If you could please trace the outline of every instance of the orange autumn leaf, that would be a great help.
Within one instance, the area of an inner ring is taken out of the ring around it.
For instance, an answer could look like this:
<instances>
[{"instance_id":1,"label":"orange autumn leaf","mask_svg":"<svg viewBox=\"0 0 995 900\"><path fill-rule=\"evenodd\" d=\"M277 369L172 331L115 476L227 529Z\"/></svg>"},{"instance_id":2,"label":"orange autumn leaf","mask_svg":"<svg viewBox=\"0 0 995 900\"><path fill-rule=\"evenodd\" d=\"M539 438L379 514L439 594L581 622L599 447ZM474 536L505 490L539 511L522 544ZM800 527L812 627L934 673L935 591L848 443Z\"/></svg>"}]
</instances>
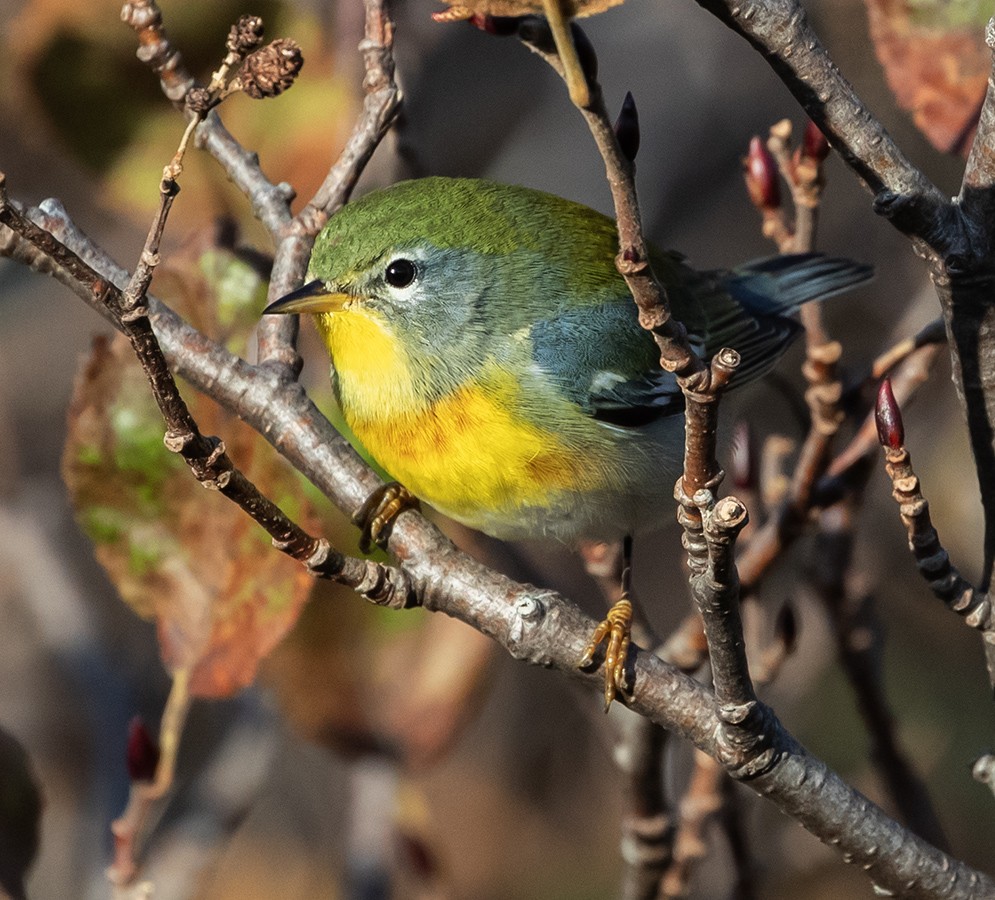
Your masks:
<instances>
[{"instance_id":1,"label":"orange autumn leaf","mask_svg":"<svg viewBox=\"0 0 995 900\"><path fill-rule=\"evenodd\" d=\"M866 0L869 15L871 36L889 85L900 106L910 112L916 125L936 148L944 152L966 154L973 137L991 66L991 52L985 44L985 28L991 14L990 7L967 0Z\"/></svg>"},{"instance_id":2,"label":"orange autumn leaf","mask_svg":"<svg viewBox=\"0 0 995 900\"><path fill-rule=\"evenodd\" d=\"M258 665L296 621L314 582L298 563L271 548L268 535L232 502L200 486L179 457L166 450L162 440L164 425L126 338L98 339L77 380L69 417L69 434L63 457L63 471L80 524L94 543L95 554L122 597L138 614L156 621L162 657L169 669L190 668L192 694L215 697L229 695L253 682ZM262 306L264 281L254 269L228 251L214 247L175 268L169 277L180 305L190 306L198 325L227 343L244 341ZM298 476L252 430L205 398L190 393L187 400L204 433L222 435L232 459L265 494L305 527L314 527L314 516L303 496Z\"/></svg>"}]
</instances>

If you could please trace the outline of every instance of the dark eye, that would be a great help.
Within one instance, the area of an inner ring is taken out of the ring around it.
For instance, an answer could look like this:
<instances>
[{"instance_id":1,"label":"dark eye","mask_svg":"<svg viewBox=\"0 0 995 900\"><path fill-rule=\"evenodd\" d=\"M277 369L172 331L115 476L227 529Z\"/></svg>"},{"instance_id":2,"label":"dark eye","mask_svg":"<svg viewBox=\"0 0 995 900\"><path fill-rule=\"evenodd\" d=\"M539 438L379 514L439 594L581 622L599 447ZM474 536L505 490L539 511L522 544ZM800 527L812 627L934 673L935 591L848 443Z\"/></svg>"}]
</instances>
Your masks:
<instances>
[{"instance_id":1,"label":"dark eye","mask_svg":"<svg viewBox=\"0 0 995 900\"><path fill-rule=\"evenodd\" d=\"M388 264L385 273L385 279L388 284L396 288L403 288L411 284L415 279L417 273L417 269L414 263L407 259L400 258L392 261Z\"/></svg>"}]
</instances>

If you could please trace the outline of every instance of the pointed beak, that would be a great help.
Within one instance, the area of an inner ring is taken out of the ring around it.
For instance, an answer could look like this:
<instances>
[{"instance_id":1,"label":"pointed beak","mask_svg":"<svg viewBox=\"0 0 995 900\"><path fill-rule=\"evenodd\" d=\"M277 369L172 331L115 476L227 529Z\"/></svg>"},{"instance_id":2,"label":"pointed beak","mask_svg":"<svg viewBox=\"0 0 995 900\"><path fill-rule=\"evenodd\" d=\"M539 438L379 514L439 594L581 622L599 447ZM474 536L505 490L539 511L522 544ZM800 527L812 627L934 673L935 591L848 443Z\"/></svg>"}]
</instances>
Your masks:
<instances>
[{"instance_id":1,"label":"pointed beak","mask_svg":"<svg viewBox=\"0 0 995 900\"><path fill-rule=\"evenodd\" d=\"M341 310L346 302L352 299L348 294L329 291L321 280L314 280L280 298L264 309L263 314L286 314L332 312Z\"/></svg>"}]
</instances>

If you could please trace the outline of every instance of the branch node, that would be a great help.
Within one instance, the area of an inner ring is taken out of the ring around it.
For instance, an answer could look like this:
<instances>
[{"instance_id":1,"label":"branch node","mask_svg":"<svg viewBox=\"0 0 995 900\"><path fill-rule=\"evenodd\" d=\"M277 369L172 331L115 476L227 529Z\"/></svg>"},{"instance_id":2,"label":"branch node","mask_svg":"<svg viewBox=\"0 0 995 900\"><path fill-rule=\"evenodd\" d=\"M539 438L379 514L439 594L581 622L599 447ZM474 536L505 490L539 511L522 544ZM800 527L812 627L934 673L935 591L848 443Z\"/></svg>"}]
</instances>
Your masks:
<instances>
[{"instance_id":1,"label":"branch node","mask_svg":"<svg viewBox=\"0 0 995 900\"><path fill-rule=\"evenodd\" d=\"M194 440L194 434L188 430L180 432L167 430L163 438L164 444L169 451L175 453L183 453L184 449Z\"/></svg>"},{"instance_id":2,"label":"branch node","mask_svg":"<svg viewBox=\"0 0 995 900\"><path fill-rule=\"evenodd\" d=\"M120 314L120 319L123 324L131 324L141 319L149 317L149 308L143 304L124 311Z\"/></svg>"},{"instance_id":3,"label":"branch node","mask_svg":"<svg viewBox=\"0 0 995 900\"><path fill-rule=\"evenodd\" d=\"M521 619L529 621L536 621L541 619L545 614L545 606L538 597L530 594L522 597L517 600L515 605L516 611Z\"/></svg>"}]
</instances>

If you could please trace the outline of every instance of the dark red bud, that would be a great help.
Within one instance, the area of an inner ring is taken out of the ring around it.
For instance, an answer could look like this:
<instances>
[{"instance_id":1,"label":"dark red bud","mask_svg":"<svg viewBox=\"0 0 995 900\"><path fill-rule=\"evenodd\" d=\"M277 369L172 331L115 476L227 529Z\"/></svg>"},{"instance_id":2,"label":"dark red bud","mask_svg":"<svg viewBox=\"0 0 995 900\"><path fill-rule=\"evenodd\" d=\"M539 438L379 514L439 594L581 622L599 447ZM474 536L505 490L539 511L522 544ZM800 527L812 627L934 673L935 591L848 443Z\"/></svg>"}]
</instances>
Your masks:
<instances>
[{"instance_id":1,"label":"dark red bud","mask_svg":"<svg viewBox=\"0 0 995 900\"><path fill-rule=\"evenodd\" d=\"M786 654L791 655L794 651L797 643L798 631L798 621L793 607L790 602L785 602L779 612L775 624L775 633L784 648Z\"/></svg>"},{"instance_id":2,"label":"dark red bud","mask_svg":"<svg viewBox=\"0 0 995 900\"><path fill-rule=\"evenodd\" d=\"M830 151L830 145L824 134L814 122L808 120L804 133L803 144L803 151L804 155L820 162L826 159Z\"/></svg>"},{"instance_id":3,"label":"dark red bud","mask_svg":"<svg viewBox=\"0 0 995 900\"><path fill-rule=\"evenodd\" d=\"M627 92L618 117L614 125L614 130L621 152L630 162L634 162L640 145L640 132L637 109L631 92Z\"/></svg>"},{"instance_id":4,"label":"dark red bud","mask_svg":"<svg viewBox=\"0 0 995 900\"><path fill-rule=\"evenodd\" d=\"M734 486L739 490L748 490L756 487L756 464L752 432L748 421L741 420L736 423L733 434L730 463L730 468Z\"/></svg>"},{"instance_id":5,"label":"dark red bud","mask_svg":"<svg viewBox=\"0 0 995 900\"><path fill-rule=\"evenodd\" d=\"M752 203L759 209L777 209L781 202L779 176L776 162L766 145L760 137L754 136L750 141L748 155L743 161L745 182Z\"/></svg>"},{"instance_id":6,"label":"dark red bud","mask_svg":"<svg viewBox=\"0 0 995 900\"><path fill-rule=\"evenodd\" d=\"M634 247L627 247L622 251L622 256L625 261L631 263L636 263L640 261L640 257Z\"/></svg>"},{"instance_id":7,"label":"dark red bud","mask_svg":"<svg viewBox=\"0 0 995 900\"><path fill-rule=\"evenodd\" d=\"M882 446L897 450L904 445L904 428L900 408L895 398L889 378L884 378L881 383L878 392L875 410L875 418L879 440Z\"/></svg>"},{"instance_id":8,"label":"dark red bud","mask_svg":"<svg viewBox=\"0 0 995 900\"><path fill-rule=\"evenodd\" d=\"M129 724L127 743L127 769L131 780L135 782L151 782L154 778L160 755L159 746L149 733L141 717L135 715Z\"/></svg>"}]
</instances>

